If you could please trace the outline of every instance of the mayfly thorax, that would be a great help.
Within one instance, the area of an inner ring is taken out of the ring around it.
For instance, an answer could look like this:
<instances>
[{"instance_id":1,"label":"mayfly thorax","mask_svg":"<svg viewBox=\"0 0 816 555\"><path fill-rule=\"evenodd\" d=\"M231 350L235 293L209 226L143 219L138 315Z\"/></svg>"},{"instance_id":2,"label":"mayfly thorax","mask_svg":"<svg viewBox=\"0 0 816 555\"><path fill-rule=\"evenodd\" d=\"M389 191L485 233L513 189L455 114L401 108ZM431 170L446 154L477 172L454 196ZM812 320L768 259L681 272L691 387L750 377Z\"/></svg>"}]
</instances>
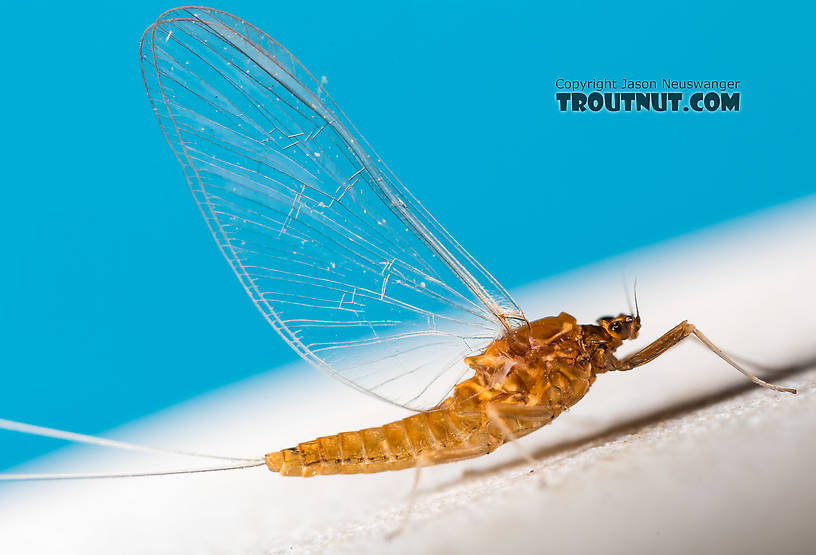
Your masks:
<instances>
[{"instance_id":1,"label":"mayfly thorax","mask_svg":"<svg viewBox=\"0 0 816 555\"><path fill-rule=\"evenodd\" d=\"M741 368L692 325L684 321L639 352L618 359L614 353L623 342L639 335L640 313L601 318L593 325L580 325L568 314L529 321L504 288L446 232L380 159L312 74L282 46L248 22L212 8L186 7L168 11L143 33L141 45L142 74L154 112L215 240L253 302L280 336L306 361L359 391L416 412L407 418L381 426L323 437L257 458L226 457L233 465L197 471L264 465L286 476L373 472L442 463L479 456L546 425L585 395L599 373L632 369L649 362L691 334L754 382L778 391L795 391L767 384ZM128 448L147 448L0 420L6 429Z\"/></svg>"}]
</instances>

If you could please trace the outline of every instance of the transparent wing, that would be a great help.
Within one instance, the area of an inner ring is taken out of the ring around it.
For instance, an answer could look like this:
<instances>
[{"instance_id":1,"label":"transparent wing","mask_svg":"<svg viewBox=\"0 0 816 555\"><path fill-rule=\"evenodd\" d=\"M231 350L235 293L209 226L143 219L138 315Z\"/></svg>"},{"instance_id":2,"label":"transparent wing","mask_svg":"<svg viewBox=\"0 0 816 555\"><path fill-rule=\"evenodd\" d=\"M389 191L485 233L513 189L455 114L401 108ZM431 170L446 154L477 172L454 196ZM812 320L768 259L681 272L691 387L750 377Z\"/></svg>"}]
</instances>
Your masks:
<instances>
[{"instance_id":1,"label":"transparent wing","mask_svg":"<svg viewBox=\"0 0 816 555\"><path fill-rule=\"evenodd\" d=\"M146 87L163 132L181 164L195 198L216 241L249 295L268 321L303 358L349 385L404 407L419 410L434 407L466 373L463 358L524 317L508 294L432 217L386 167L316 80L291 54L264 33L234 16L212 9L188 7L169 11L144 33L141 46L142 69Z\"/></svg>"}]
</instances>

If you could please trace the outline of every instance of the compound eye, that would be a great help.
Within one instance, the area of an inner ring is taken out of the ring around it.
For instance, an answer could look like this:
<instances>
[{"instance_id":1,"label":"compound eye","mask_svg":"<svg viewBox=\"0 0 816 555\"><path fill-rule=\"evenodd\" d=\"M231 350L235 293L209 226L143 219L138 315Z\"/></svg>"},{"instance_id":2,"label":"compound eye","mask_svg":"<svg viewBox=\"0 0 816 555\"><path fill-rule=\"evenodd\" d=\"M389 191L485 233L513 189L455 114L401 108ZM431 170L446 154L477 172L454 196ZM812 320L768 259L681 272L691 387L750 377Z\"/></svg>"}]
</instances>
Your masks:
<instances>
[{"instance_id":1,"label":"compound eye","mask_svg":"<svg viewBox=\"0 0 816 555\"><path fill-rule=\"evenodd\" d=\"M622 326L619 321L618 323L617 321L611 324L609 328L612 333L616 334L620 334L622 330Z\"/></svg>"}]
</instances>

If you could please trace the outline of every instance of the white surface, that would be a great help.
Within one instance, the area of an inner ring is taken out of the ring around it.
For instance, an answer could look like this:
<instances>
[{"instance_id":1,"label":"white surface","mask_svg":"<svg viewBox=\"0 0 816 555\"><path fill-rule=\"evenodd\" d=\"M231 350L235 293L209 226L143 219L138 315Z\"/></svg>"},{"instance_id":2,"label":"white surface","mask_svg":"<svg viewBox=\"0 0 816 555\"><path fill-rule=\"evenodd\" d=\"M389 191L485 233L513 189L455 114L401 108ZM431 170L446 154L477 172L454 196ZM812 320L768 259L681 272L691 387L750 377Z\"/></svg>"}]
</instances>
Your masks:
<instances>
[{"instance_id":1,"label":"white surface","mask_svg":"<svg viewBox=\"0 0 816 555\"><path fill-rule=\"evenodd\" d=\"M733 553L809 552L816 541L816 483L812 471L816 453L816 371L796 372L778 382L802 388L798 397L748 387L744 378L701 347L690 343L633 372L601 376L586 398L554 424L522 440L539 458L533 474L510 445L484 458L424 470L416 508L404 533L390 542L384 537L401 522L414 472L304 479L282 478L264 469L177 477L65 483L27 483L0 487L0 553L276 553L281 552L464 553L495 552ZM529 318L565 310L585 321L626 309L621 271L638 276L640 305L645 318L641 346L681 320L688 318L724 349L747 359L779 367L816 357L816 300L816 201L810 200L637 253L514 292ZM116 436L159 446L253 456L328 433L381 424L405 413L370 399L299 364L283 376L265 376L244 382L136 423ZM79 449L43 460L25 470L61 472L201 466L201 462ZM744 386L712 402L711 394Z\"/></svg>"}]
</instances>

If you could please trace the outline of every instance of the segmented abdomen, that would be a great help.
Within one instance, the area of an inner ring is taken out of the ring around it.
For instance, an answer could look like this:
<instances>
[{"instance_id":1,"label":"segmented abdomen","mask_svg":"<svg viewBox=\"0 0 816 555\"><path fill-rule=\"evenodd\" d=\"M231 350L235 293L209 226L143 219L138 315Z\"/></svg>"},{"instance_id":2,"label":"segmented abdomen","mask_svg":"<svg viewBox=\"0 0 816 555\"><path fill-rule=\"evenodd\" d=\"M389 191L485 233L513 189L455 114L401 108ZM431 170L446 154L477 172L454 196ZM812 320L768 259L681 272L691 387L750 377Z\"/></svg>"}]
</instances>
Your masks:
<instances>
[{"instance_id":1,"label":"segmented abdomen","mask_svg":"<svg viewBox=\"0 0 816 555\"><path fill-rule=\"evenodd\" d=\"M473 442L483 443L487 440L482 413L460 414L448 408L419 414L378 427L337 434L302 443L295 447L267 454L265 460L269 469L285 476L308 476L334 474L372 473L390 470L398 470L415 466L418 458L424 453L446 448L466 446Z\"/></svg>"}]
</instances>

